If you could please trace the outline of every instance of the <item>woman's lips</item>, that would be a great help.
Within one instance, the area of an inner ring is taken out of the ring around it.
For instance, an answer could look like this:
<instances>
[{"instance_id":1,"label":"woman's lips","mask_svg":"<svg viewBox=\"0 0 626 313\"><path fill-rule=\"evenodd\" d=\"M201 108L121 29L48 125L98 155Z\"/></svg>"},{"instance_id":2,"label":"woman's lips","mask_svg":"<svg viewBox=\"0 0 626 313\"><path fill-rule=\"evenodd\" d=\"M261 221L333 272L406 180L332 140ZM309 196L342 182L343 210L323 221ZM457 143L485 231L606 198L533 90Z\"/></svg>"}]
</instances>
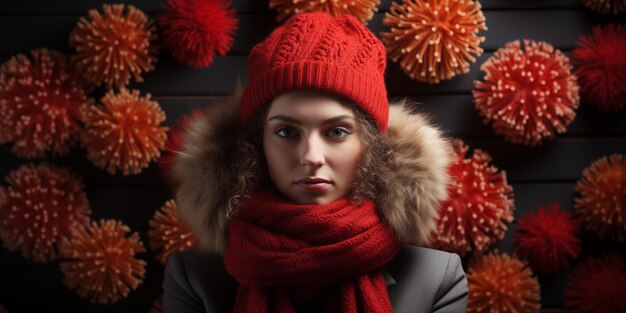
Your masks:
<instances>
[{"instance_id":1,"label":"woman's lips","mask_svg":"<svg viewBox=\"0 0 626 313\"><path fill-rule=\"evenodd\" d=\"M324 182L310 183L298 182L296 185L306 190L317 191L322 191L328 188L331 184Z\"/></svg>"}]
</instances>

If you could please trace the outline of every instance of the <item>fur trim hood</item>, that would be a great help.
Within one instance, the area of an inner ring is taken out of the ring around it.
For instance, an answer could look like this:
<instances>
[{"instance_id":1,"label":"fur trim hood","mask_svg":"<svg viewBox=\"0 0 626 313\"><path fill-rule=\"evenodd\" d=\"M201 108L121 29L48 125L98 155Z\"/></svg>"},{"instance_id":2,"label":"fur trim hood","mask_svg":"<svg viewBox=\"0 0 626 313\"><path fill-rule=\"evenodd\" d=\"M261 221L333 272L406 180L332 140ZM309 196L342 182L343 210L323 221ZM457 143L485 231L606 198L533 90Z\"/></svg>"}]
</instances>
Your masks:
<instances>
[{"instance_id":1,"label":"fur trim hood","mask_svg":"<svg viewBox=\"0 0 626 313\"><path fill-rule=\"evenodd\" d=\"M411 103L404 99L390 102L389 122L386 134L391 141L393 149L393 161L395 165L386 195L376 195L378 207L383 220L393 228L402 242L418 245L426 245L430 234L435 228L439 203L447 198L447 186L448 180L447 167L450 155L449 144L440 131L431 124L424 115L411 113ZM187 223L199 240L200 247L223 254L226 241L228 202L223 182L237 179L233 170L223 165L229 163L229 157L236 148L238 135L240 137L239 105L242 90L238 88L234 95L223 103L208 106L203 114L192 117L182 137L181 149L174 158L172 173L174 180L179 182L176 199L182 219Z\"/></svg>"}]
</instances>

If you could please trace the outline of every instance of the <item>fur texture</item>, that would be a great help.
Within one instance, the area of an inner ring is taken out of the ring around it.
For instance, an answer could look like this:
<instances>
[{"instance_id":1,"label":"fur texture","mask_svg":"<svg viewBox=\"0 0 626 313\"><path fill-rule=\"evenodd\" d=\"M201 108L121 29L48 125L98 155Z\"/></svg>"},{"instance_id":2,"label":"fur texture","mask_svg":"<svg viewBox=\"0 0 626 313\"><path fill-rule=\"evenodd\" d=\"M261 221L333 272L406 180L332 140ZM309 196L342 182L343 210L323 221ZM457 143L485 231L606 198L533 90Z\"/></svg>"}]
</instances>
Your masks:
<instances>
[{"instance_id":1,"label":"fur texture","mask_svg":"<svg viewBox=\"0 0 626 313\"><path fill-rule=\"evenodd\" d=\"M449 159L449 144L440 131L431 125L423 115L411 113L411 104L405 100L390 102L389 122L386 134L392 141L395 167L387 194L377 195L379 210L383 218L392 228L403 242L419 245L426 245L430 232L435 229L437 214L440 202L446 199L448 178L446 169ZM191 226L192 230L198 237L203 248L220 253L224 251L226 239L228 202L226 196L230 183L239 179L229 165L229 158L241 133L239 121L239 102L242 90L238 89L225 103L212 105L207 108L204 115L193 118L183 138L181 150L175 158L173 172L174 178L180 182L177 199L182 218Z\"/></svg>"}]
</instances>

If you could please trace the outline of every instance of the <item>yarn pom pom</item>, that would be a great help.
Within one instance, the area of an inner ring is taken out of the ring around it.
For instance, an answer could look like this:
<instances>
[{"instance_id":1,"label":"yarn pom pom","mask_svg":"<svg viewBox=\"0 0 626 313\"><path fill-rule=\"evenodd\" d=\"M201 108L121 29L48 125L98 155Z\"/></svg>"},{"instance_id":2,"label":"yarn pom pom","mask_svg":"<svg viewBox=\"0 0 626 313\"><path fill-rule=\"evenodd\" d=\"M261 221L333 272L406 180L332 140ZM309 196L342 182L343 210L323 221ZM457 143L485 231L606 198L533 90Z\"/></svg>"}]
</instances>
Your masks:
<instances>
[{"instance_id":1,"label":"yarn pom pom","mask_svg":"<svg viewBox=\"0 0 626 313\"><path fill-rule=\"evenodd\" d=\"M556 133L563 133L574 118L579 104L579 89L575 77L571 72L572 67L567 57L548 43L525 40L523 50L520 41L516 40L499 49L480 67L485 74L484 81L474 81L473 97L476 108L484 118L486 124L491 122L495 131L513 143L534 146L541 144L543 138L553 138Z\"/></svg>"},{"instance_id":2,"label":"yarn pom pom","mask_svg":"<svg viewBox=\"0 0 626 313\"><path fill-rule=\"evenodd\" d=\"M62 256L68 260L59 264L65 277L64 282L71 289L75 289L80 296L84 298L89 297L92 303L110 304L126 297L131 289L136 289L142 282L145 271L146 261L135 258L135 254L146 252L137 232L128 237L124 237L130 230L127 226L116 220L101 220L97 224L94 220L90 226L77 228L70 239L63 242L61 246Z\"/></svg>"},{"instance_id":3,"label":"yarn pom pom","mask_svg":"<svg viewBox=\"0 0 626 313\"><path fill-rule=\"evenodd\" d=\"M0 125L0 144L13 142L12 152L23 158L44 157L48 150L55 155L66 155L78 139L86 108L92 104L92 100L87 98L85 91L70 72L67 65L67 57L59 51L45 49L35 49L31 51L32 60L23 54L19 54L11 58L0 67Z\"/></svg>"},{"instance_id":4,"label":"yarn pom pom","mask_svg":"<svg viewBox=\"0 0 626 313\"><path fill-rule=\"evenodd\" d=\"M101 99L102 105L94 106L88 112L86 118L86 130L83 134L82 141L87 148L88 158L95 166L105 169L112 175L120 169L124 175L140 173L153 160L157 159L164 147L168 128L159 126L166 118L158 103L150 100L150 94L140 97L139 90L128 91L123 87L118 95L111 90Z\"/></svg>"},{"instance_id":5,"label":"yarn pom pom","mask_svg":"<svg viewBox=\"0 0 626 313\"><path fill-rule=\"evenodd\" d=\"M467 308L467 312L540 312L540 284L530 269L523 261L505 254L499 254L493 252L482 256L469 264L467 274L469 292Z\"/></svg>"},{"instance_id":6,"label":"yarn pom pom","mask_svg":"<svg viewBox=\"0 0 626 313\"><path fill-rule=\"evenodd\" d=\"M156 211L152 219L149 223L150 227L149 231L150 245L153 250L161 250L156 259L164 265L166 265L170 255L175 252L180 252L193 247L197 246L198 242L196 238L192 233L186 223L179 218L179 211L174 200L168 200L165 204L159 211Z\"/></svg>"},{"instance_id":7,"label":"yarn pom pom","mask_svg":"<svg viewBox=\"0 0 626 313\"><path fill-rule=\"evenodd\" d=\"M577 66L574 73L578 78L581 90L581 95L585 103L591 104L604 112L612 112L622 110L626 101L626 57L626 25L610 24L606 26L595 26L592 31L592 35L582 34L577 41L578 46L572 53L572 63Z\"/></svg>"},{"instance_id":8,"label":"yarn pom pom","mask_svg":"<svg viewBox=\"0 0 626 313\"><path fill-rule=\"evenodd\" d=\"M174 165L175 159L180 152L183 141L183 135L187 129L191 120L202 115L203 114L203 110L197 108L189 115L181 117L174 126L170 128L162 157L158 159L157 163L158 163L160 171L165 180L173 189L177 189L179 182L174 177L172 173Z\"/></svg>"},{"instance_id":9,"label":"yarn pom pom","mask_svg":"<svg viewBox=\"0 0 626 313\"><path fill-rule=\"evenodd\" d=\"M514 253L527 261L532 268L536 271L544 273L553 273L565 267L569 266L571 260L575 259L581 251L580 232L581 227L579 222L574 219L568 212L559 211L559 204L554 203L549 205L547 211L541 205L537 212L530 212L518 221L517 230L513 237Z\"/></svg>"},{"instance_id":10,"label":"yarn pom pom","mask_svg":"<svg viewBox=\"0 0 626 313\"><path fill-rule=\"evenodd\" d=\"M373 18L374 13L378 11L377 7L381 0L309 0L305 1L283 0L269 0L269 8L278 10L277 21L282 22L287 18L298 13L314 12L323 11L335 17L343 15L351 15L355 17L363 23L366 23Z\"/></svg>"},{"instance_id":11,"label":"yarn pom pom","mask_svg":"<svg viewBox=\"0 0 626 313\"><path fill-rule=\"evenodd\" d=\"M593 232L601 238L615 240L622 242L626 241L626 155L613 154L609 157L603 157L593 163L583 171L582 178L577 182L576 191L580 196L575 199L574 207L576 212L584 221L585 225L585 229Z\"/></svg>"},{"instance_id":12,"label":"yarn pom pom","mask_svg":"<svg viewBox=\"0 0 626 313\"><path fill-rule=\"evenodd\" d=\"M153 304L150 310L150 313L162 313L164 312L163 301L163 295L161 294L153 303Z\"/></svg>"},{"instance_id":13,"label":"yarn pom pom","mask_svg":"<svg viewBox=\"0 0 626 313\"><path fill-rule=\"evenodd\" d=\"M142 11L130 5L124 15L124 4L103 4L103 16L95 9L89 11L89 22L85 17L81 17L77 25L71 32L69 42L70 46L76 49L76 53L71 56L71 60L77 71L86 80L98 86L104 83L109 87L113 86L121 87L129 83L131 76L138 82L142 82L141 73L153 70L158 48L153 42L157 40L156 27L152 21L148 19Z\"/></svg>"},{"instance_id":14,"label":"yarn pom pom","mask_svg":"<svg viewBox=\"0 0 626 313\"><path fill-rule=\"evenodd\" d=\"M454 252L464 256L470 252L477 254L483 253L496 240L502 239L509 223L513 220L513 213L514 207L512 186L508 185L505 172L490 165L491 157L485 152L476 148L471 158L465 158L469 149L461 141L457 140L453 142L454 155L448 169L451 179L448 189L448 199L441 204L437 221L437 229L430 241L432 246L445 251Z\"/></svg>"},{"instance_id":15,"label":"yarn pom pom","mask_svg":"<svg viewBox=\"0 0 626 313\"><path fill-rule=\"evenodd\" d=\"M583 6L589 9L602 14L612 14L616 15L619 13L626 11L626 0L581 0Z\"/></svg>"},{"instance_id":16,"label":"yarn pom pom","mask_svg":"<svg viewBox=\"0 0 626 313\"><path fill-rule=\"evenodd\" d=\"M224 0L167 0L166 11L158 19L163 35L163 45L169 48L174 59L180 62L196 68L207 67L213 63L215 55L224 56L233 45L234 37L237 27L237 20L235 16L235 9L227 9L232 4Z\"/></svg>"},{"instance_id":17,"label":"yarn pom pom","mask_svg":"<svg viewBox=\"0 0 626 313\"><path fill-rule=\"evenodd\" d=\"M59 245L64 238L68 238L75 227L88 224L91 212L81 179L64 168L57 168L47 164L36 165L31 164L22 166L16 170L11 171L5 179L8 185L0 187L0 236L6 248L11 251L21 250L22 256L40 262L55 260L59 254Z\"/></svg>"},{"instance_id":18,"label":"yarn pom pom","mask_svg":"<svg viewBox=\"0 0 626 313\"><path fill-rule=\"evenodd\" d=\"M615 254L609 254L600 259L589 258L574 268L568 281L564 291L565 299L565 305L569 312L574 313L594 313L598 312L611 313L619 313L626 312L626 275L626 265L623 259Z\"/></svg>"},{"instance_id":19,"label":"yarn pom pom","mask_svg":"<svg viewBox=\"0 0 626 313\"><path fill-rule=\"evenodd\" d=\"M402 5L393 1L390 10L383 19L383 25L391 27L391 32L381 33L382 41L385 45L390 58L395 62L400 61L400 65L404 72L412 78L422 82L433 84L438 83L442 80L448 80L457 75L469 72L471 63L476 61L475 56L480 56L484 50L478 45L486 39L476 35L481 30L487 30L483 13L479 2L470 0L466 1L453 0L449 1L416 1L404 0Z\"/></svg>"}]
</instances>

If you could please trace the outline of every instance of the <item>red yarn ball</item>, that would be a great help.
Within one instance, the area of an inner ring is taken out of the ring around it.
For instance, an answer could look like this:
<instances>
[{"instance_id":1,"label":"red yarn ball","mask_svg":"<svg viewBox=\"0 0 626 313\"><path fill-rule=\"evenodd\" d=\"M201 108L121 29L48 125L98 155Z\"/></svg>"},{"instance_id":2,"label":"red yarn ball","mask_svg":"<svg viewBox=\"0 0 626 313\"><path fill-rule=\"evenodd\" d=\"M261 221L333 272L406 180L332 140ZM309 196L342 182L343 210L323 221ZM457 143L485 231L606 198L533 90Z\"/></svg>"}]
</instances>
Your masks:
<instances>
[{"instance_id":1,"label":"red yarn ball","mask_svg":"<svg viewBox=\"0 0 626 313\"><path fill-rule=\"evenodd\" d=\"M66 155L74 144L78 142L79 133L82 127L80 123L84 121L84 112L94 100L88 98L80 83L71 73L67 65L67 56L57 51L43 48L31 50L32 60L25 55L19 54L10 59L0 67L0 144L13 142L12 152L23 158L44 157L47 151L60 156Z\"/></svg>"},{"instance_id":2,"label":"red yarn ball","mask_svg":"<svg viewBox=\"0 0 626 313\"><path fill-rule=\"evenodd\" d=\"M575 77L571 72L572 67L567 57L560 51L548 43L524 40L524 50L518 39L499 49L480 67L485 74L484 81L474 81L475 90L473 90L474 102L485 123L491 123L495 131L513 143L533 146L539 145L544 138L552 138L557 133L564 133L567 127L574 119L579 103L579 89Z\"/></svg>"},{"instance_id":3,"label":"red yarn ball","mask_svg":"<svg viewBox=\"0 0 626 313\"><path fill-rule=\"evenodd\" d=\"M615 254L610 254L600 259L589 258L574 268L564 291L566 308L568 308L570 313L594 313L598 312L609 313L621 313L626 312L626 264L622 258Z\"/></svg>"},{"instance_id":4,"label":"red yarn ball","mask_svg":"<svg viewBox=\"0 0 626 313\"><path fill-rule=\"evenodd\" d=\"M465 158L468 149L461 140L455 140L454 145L454 155L448 169L451 179L448 189L449 198L440 205L437 228L430 241L430 245L438 249L456 253L463 256L469 253L480 254L487 250L489 246L497 240L502 239L509 223L513 220L513 213L514 207L512 186L508 185L505 172L490 165L491 157L486 153L478 149L475 150L471 158Z\"/></svg>"},{"instance_id":5,"label":"red yarn ball","mask_svg":"<svg viewBox=\"0 0 626 313\"><path fill-rule=\"evenodd\" d=\"M224 0L168 0L165 7L167 12L159 16L159 24L163 31L163 44L171 51L173 58L180 62L196 68L206 67L211 65L216 54L224 56L232 46L234 41L234 35L237 29L237 20L235 16L235 9L227 9L232 4Z\"/></svg>"},{"instance_id":6,"label":"red yarn ball","mask_svg":"<svg viewBox=\"0 0 626 313\"><path fill-rule=\"evenodd\" d=\"M611 24L604 26L594 26L591 35L584 34L580 36L576 42L578 46L572 53L572 63L578 67L574 73L577 77L581 88L581 92L584 102L591 104L600 110L606 112L612 112L622 110L626 101L626 26L619 24Z\"/></svg>"},{"instance_id":7,"label":"red yarn ball","mask_svg":"<svg viewBox=\"0 0 626 313\"><path fill-rule=\"evenodd\" d=\"M74 175L66 168L59 168L46 164L33 165L29 164L12 171L6 176L7 186L0 187L0 236L6 248L11 251L21 250L23 257L32 259L37 262L44 262L57 259L60 253L60 243L71 236L73 229L79 226L88 224L91 211L81 178Z\"/></svg>"},{"instance_id":8,"label":"red yarn ball","mask_svg":"<svg viewBox=\"0 0 626 313\"><path fill-rule=\"evenodd\" d=\"M157 162L161 173L170 187L176 189L180 183L174 178L173 170L175 159L182 148L183 136L188 127L191 120L202 115L203 111L199 108L195 108L190 115L187 115L180 118L174 126L170 128L168 133L164 151Z\"/></svg>"},{"instance_id":9,"label":"red yarn ball","mask_svg":"<svg viewBox=\"0 0 626 313\"><path fill-rule=\"evenodd\" d=\"M554 203L549 205L547 211L541 205L537 212L530 212L518 221L517 230L513 237L514 251L517 255L528 261L529 264L534 270L545 273L553 273L565 267L569 266L571 260L575 259L581 251L580 233L581 229L580 222L574 219L569 212L559 211L560 204Z\"/></svg>"}]
</instances>

